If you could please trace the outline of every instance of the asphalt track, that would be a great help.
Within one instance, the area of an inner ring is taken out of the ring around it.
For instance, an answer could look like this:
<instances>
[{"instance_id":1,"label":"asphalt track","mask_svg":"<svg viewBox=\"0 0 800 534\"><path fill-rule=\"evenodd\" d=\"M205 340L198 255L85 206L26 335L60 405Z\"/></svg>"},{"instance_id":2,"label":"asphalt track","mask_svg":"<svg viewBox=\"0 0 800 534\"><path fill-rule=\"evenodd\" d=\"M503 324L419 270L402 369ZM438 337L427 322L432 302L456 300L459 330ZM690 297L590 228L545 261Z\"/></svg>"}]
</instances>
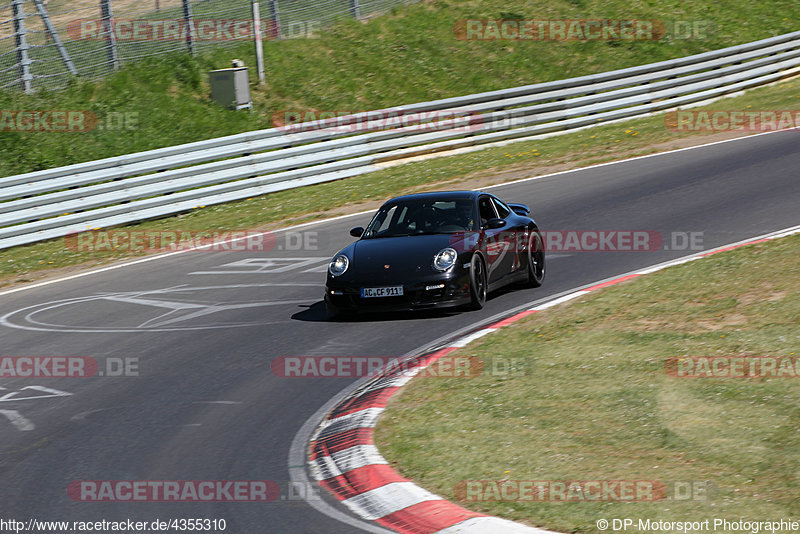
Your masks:
<instances>
[{"instance_id":1,"label":"asphalt track","mask_svg":"<svg viewBox=\"0 0 800 534\"><path fill-rule=\"evenodd\" d=\"M17 378L0 380L0 513L2 519L83 521L188 518L226 519L228 532L353 533L355 526L340 523L287 492L289 446L304 423L354 379L336 378L282 378L271 372L270 361L282 356L399 356L457 330L507 310L585 284L695 252L682 247L672 250L671 235L700 232L704 250L800 223L799 131L784 131L529 180L491 188L502 199L530 204L537 221L544 230L659 231L666 247L644 252L572 252L549 255L547 281L541 289L516 289L493 294L481 312L406 314L364 317L356 321L325 322L321 301L326 259L351 240L346 230L369 220L368 213L297 228L312 240L304 250L288 250L282 232L276 238L283 251L184 252L25 290L0 293L0 356L89 356L99 360L137 358L138 376L97 376L90 378ZM282 487L282 497L271 503L121 502L80 502L67 496L69 483L84 480L273 480ZM331 507L347 513L337 502L323 495Z\"/></svg>"}]
</instances>

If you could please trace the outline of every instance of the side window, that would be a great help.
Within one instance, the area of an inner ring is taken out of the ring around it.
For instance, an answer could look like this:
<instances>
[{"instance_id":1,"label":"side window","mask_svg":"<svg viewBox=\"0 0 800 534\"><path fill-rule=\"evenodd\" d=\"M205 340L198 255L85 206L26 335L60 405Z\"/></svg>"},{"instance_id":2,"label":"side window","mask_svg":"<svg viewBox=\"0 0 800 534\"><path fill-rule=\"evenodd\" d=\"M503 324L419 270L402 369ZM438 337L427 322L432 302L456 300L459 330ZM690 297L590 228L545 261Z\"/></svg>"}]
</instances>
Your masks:
<instances>
[{"instance_id":1,"label":"side window","mask_svg":"<svg viewBox=\"0 0 800 534\"><path fill-rule=\"evenodd\" d=\"M493 200L498 213L500 218L504 219L510 215L511 211L503 202L495 198Z\"/></svg>"},{"instance_id":2,"label":"side window","mask_svg":"<svg viewBox=\"0 0 800 534\"><path fill-rule=\"evenodd\" d=\"M497 217L493 204L490 197L479 197L479 212L481 220L481 226L485 225L489 219Z\"/></svg>"}]
</instances>

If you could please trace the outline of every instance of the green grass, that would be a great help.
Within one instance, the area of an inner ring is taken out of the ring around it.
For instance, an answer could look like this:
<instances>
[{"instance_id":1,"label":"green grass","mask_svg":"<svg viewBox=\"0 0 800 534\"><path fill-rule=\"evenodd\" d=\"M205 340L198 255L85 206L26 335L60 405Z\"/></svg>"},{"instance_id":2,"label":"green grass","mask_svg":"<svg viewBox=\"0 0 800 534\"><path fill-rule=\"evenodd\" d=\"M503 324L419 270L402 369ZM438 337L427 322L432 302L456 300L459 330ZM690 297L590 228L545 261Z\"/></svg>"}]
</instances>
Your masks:
<instances>
[{"instance_id":1,"label":"green grass","mask_svg":"<svg viewBox=\"0 0 800 534\"><path fill-rule=\"evenodd\" d=\"M546 310L460 349L456 355L481 358L517 358L524 375L415 379L390 403L377 428L376 441L383 455L399 472L429 490L472 509L563 532L598 532L594 522L602 517L682 521L715 518L760 520L796 517L800 514L800 439L799 378L677 378L665 372L665 360L675 357L732 356L798 357L800 340L796 317L800 317L800 236L772 242L753 245L668 269L594 293L575 302ZM668 489L681 482L699 482L711 489L705 498L648 502L467 502L453 491L460 480L651 480L664 482Z\"/></svg>"},{"instance_id":2,"label":"green grass","mask_svg":"<svg viewBox=\"0 0 800 534\"><path fill-rule=\"evenodd\" d=\"M242 201L201 208L180 215L126 226L132 230L209 231L275 227L357 210L364 201L380 201L399 194L421 190L475 187L482 183L500 183L512 176L531 176L565 168L579 167L662 150L677 142L697 138L698 132L677 132L666 128L664 114L651 117L607 125L533 141L526 141L465 154L437 158L405 164L345 180L275 193ZM45 271L77 265L113 261L137 255L130 252L78 252L65 245L64 240L57 239L3 250L0 265L0 285L30 281ZM739 97L722 100L712 105L713 109L793 109L797 107L797 80L750 91Z\"/></svg>"}]
</instances>

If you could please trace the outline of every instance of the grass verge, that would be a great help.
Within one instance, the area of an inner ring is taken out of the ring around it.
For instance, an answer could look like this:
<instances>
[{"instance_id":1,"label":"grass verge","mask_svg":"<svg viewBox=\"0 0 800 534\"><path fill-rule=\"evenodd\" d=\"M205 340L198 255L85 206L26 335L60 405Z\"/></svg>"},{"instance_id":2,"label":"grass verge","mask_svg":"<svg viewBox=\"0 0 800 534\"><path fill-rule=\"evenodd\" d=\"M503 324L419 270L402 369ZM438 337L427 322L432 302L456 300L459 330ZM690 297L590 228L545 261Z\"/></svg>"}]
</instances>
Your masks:
<instances>
[{"instance_id":1,"label":"grass verge","mask_svg":"<svg viewBox=\"0 0 800 534\"><path fill-rule=\"evenodd\" d=\"M731 137L732 131L710 136L708 132L674 131L666 127L664 114L602 126L538 140L520 142L502 147L487 148L476 152L417 161L341 181L275 193L242 201L195 209L189 213L127 226L131 230L223 231L270 228L373 207L378 202L395 195L419 190L469 188L635 156ZM142 255L134 251L116 250L96 252L76 251L60 239L0 251L0 286L33 281L51 271L60 272L78 265L89 266ZM798 104L797 87L800 81L791 80L771 86L752 90L743 95L715 102L712 109L753 110L796 109Z\"/></svg>"},{"instance_id":2,"label":"grass verge","mask_svg":"<svg viewBox=\"0 0 800 534\"><path fill-rule=\"evenodd\" d=\"M800 438L799 377L794 373L768 378L681 378L667 373L666 359L685 357L798 357L800 304L800 235L754 245L677 266L599 291L570 304L548 309L460 349L458 355L482 358L518 358L525 373L514 376L483 375L475 378L418 378L391 401L376 430L376 441L384 457L402 474L435 493L476 510L563 532L598 532L597 519L632 518L635 524L626 531L653 531L637 528L637 520L694 521L710 518L769 520L796 518L800 512ZM485 501L486 492L476 491L470 501L453 491L462 480L544 481L636 480L662 482L669 498L650 502L580 502ZM709 491L678 500L672 491L683 483L698 483Z\"/></svg>"}]
</instances>

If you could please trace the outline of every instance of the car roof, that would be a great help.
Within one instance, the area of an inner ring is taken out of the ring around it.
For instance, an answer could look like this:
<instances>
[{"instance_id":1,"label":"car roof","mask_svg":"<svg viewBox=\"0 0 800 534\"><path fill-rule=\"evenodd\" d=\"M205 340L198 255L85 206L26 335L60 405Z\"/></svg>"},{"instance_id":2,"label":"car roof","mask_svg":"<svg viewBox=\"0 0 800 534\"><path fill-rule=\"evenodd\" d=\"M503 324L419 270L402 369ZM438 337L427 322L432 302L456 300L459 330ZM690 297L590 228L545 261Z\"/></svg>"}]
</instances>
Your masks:
<instances>
[{"instance_id":1,"label":"car roof","mask_svg":"<svg viewBox=\"0 0 800 534\"><path fill-rule=\"evenodd\" d=\"M420 193L405 195L393 198L384 203L388 204L393 202L418 199L437 200L451 200L469 198L475 198L482 194L488 194L480 191L464 190L460 191L444 191Z\"/></svg>"}]
</instances>

